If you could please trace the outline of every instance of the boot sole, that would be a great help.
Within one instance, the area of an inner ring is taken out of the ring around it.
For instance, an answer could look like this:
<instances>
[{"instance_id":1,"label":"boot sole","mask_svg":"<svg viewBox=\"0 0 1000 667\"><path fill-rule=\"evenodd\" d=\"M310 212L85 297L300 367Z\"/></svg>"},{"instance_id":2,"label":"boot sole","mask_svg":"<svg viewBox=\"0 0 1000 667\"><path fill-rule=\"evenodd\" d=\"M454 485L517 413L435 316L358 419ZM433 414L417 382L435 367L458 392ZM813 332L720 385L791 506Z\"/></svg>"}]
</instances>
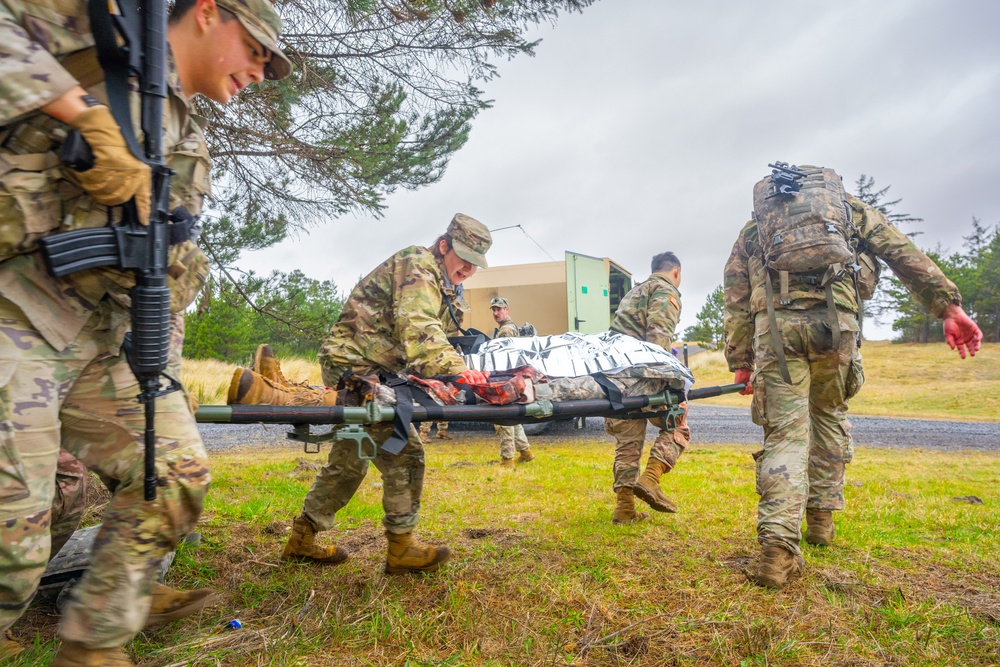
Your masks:
<instances>
[{"instance_id":1,"label":"boot sole","mask_svg":"<svg viewBox=\"0 0 1000 667\"><path fill-rule=\"evenodd\" d=\"M644 502L656 511L666 513L675 513L679 510L676 505L664 503L643 486L637 484L633 489L634 495Z\"/></svg>"},{"instance_id":2,"label":"boot sole","mask_svg":"<svg viewBox=\"0 0 1000 667\"><path fill-rule=\"evenodd\" d=\"M408 574L429 573L437 571L441 566L450 560L450 552L441 559L427 566L419 567L392 566L387 563L385 565L385 573L390 574Z\"/></svg>"},{"instance_id":3,"label":"boot sole","mask_svg":"<svg viewBox=\"0 0 1000 667\"><path fill-rule=\"evenodd\" d=\"M186 605L179 607L168 612L153 614L148 616L144 627L147 627L184 618L201 610L218 599L218 595L216 591L206 591L202 596L193 600Z\"/></svg>"},{"instance_id":4,"label":"boot sole","mask_svg":"<svg viewBox=\"0 0 1000 667\"><path fill-rule=\"evenodd\" d=\"M286 560L298 562L316 563L326 565L338 565L344 563L349 559L349 555L342 558L326 558L328 559L317 558L296 554L283 554L282 558Z\"/></svg>"}]
</instances>

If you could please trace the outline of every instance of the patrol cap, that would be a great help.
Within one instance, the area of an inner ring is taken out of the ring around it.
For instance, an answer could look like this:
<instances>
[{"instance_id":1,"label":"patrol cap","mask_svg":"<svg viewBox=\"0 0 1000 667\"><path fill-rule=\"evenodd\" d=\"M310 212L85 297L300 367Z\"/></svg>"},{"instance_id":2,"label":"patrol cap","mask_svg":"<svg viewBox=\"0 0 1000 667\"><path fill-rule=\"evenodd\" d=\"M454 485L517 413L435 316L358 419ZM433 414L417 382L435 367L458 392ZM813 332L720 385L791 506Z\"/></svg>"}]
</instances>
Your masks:
<instances>
[{"instance_id":1,"label":"patrol cap","mask_svg":"<svg viewBox=\"0 0 1000 667\"><path fill-rule=\"evenodd\" d=\"M509 308L508 302L505 298L499 297L494 297L491 301L490 308Z\"/></svg>"},{"instance_id":2,"label":"patrol cap","mask_svg":"<svg viewBox=\"0 0 1000 667\"><path fill-rule=\"evenodd\" d=\"M451 237L453 249L460 258L481 268L487 268L488 265L484 255L492 244L492 238L487 227L477 220L458 212L453 218L447 230L447 234Z\"/></svg>"},{"instance_id":3,"label":"patrol cap","mask_svg":"<svg viewBox=\"0 0 1000 667\"><path fill-rule=\"evenodd\" d=\"M232 12L251 36L267 49L271 53L271 57L264 70L265 78L276 81L285 77L291 72L292 64L279 48L277 41L281 26L281 19L269 0L216 0L217 6Z\"/></svg>"}]
</instances>

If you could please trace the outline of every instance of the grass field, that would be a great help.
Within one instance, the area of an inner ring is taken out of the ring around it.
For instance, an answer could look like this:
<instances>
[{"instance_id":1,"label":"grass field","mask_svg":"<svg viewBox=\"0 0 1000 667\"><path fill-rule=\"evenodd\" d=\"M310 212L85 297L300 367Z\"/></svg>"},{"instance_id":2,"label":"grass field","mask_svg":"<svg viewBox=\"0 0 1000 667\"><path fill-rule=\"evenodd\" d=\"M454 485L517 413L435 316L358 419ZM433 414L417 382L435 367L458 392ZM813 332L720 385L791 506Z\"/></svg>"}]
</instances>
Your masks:
<instances>
[{"instance_id":1,"label":"grass field","mask_svg":"<svg viewBox=\"0 0 1000 667\"><path fill-rule=\"evenodd\" d=\"M335 568L284 562L278 558L290 525L324 457L303 455L297 446L211 455L214 483L200 525L200 545L181 545L167 583L184 588L210 586L220 590L222 601L196 617L142 632L127 648L139 666L386 666L424 667L553 665L598 666L975 666L1000 665L1000 453L858 449L848 473L847 509L837 515L838 539L832 548L805 547L806 575L779 593L763 590L745 581L758 552L753 532L756 502L751 447L720 444L693 447L663 484L682 511L630 526L611 525L613 445L608 437L571 441L534 437L535 461L510 471L497 466L497 440L477 435L452 444L429 445L420 537L452 546L453 560L438 574L392 577L385 575L380 476L373 470L327 536L351 551L351 560ZM995 395L1000 387L1000 345L987 346L975 359L960 361L944 346L901 346L871 342L864 347L869 381L852 412L990 420L1000 419ZM53 652L57 610L41 601L14 628L15 636L36 645L9 665L46 665ZM234 364L189 362L183 379L202 403L222 403ZM731 382L720 353L705 353L691 359L700 386ZM319 383L318 365L302 360L282 360L286 376ZM223 630L234 617L243 621L242 631ZM727 396L719 402L739 404L746 400Z\"/></svg>"},{"instance_id":2,"label":"grass field","mask_svg":"<svg viewBox=\"0 0 1000 667\"><path fill-rule=\"evenodd\" d=\"M699 446L688 453L663 484L682 509L677 515L657 514L642 524L612 526L612 445L607 439L569 442L535 438L536 461L511 470L498 468L496 439L483 437L429 448L420 537L452 546L454 559L438 574L390 577L382 573L385 544L381 529L380 477L373 471L339 517L337 529L328 535L352 552L351 560L337 568L283 563L278 557L293 518L323 458L303 455L295 447L212 456L214 482L200 527L201 545L181 548L167 582L180 587L213 586L224 600L199 616L143 633L128 648L140 665L289 665L519 666L524 665L947 666L1000 665L1000 511L996 491L1000 477L1000 455L859 449L849 470L846 511L838 514L838 537L833 548L805 547L806 576L777 594L748 584L742 572L753 564L757 549L753 534L756 499L750 448L732 445ZM15 629L22 639L38 634L41 644L13 665L48 664L55 610L38 604ZM242 619L242 631L221 631L232 618ZM967 496L982 498L983 505L955 499Z\"/></svg>"}]
</instances>

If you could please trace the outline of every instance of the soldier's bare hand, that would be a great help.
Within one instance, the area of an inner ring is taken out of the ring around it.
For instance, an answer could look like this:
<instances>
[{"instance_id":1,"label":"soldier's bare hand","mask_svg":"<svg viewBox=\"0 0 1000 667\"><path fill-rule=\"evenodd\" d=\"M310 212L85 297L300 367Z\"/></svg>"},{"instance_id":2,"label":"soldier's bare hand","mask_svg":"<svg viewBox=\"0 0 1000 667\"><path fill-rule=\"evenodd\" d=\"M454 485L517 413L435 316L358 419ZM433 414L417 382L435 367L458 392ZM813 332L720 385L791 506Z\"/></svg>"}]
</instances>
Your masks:
<instances>
[{"instance_id":1,"label":"soldier's bare hand","mask_svg":"<svg viewBox=\"0 0 1000 667\"><path fill-rule=\"evenodd\" d=\"M734 384L745 384L745 389L738 393L742 395L749 395L753 394L753 388L750 382L751 372L749 369L742 369L735 371L734 380Z\"/></svg>"},{"instance_id":2,"label":"soldier's bare hand","mask_svg":"<svg viewBox=\"0 0 1000 667\"><path fill-rule=\"evenodd\" d=\"M101 105L88 108L70 121L70 126L79 131L90 146L94 156L94 166L84 172L72 171L80 184L95 201L106 206L118 206L135 197L141 223L147 223L149 218L151 181L150 169L148 165L134 157L127 147L123 136L108 107Z\"/></svg>"},{"instance_id":3,"label":"soldier's bare hand","mask_svg":"<svg viewBox=\"0 0 1000 667\"><path fill-rule=\"evenodd\" d=\"M959 305L952 304L943 312L943 326L945 338L951 348L958 351L961 358L965 360L967 351L970 356L974 356L980 348L983 336L981 329L965 312Z\"/></svg>"}]
</instances>

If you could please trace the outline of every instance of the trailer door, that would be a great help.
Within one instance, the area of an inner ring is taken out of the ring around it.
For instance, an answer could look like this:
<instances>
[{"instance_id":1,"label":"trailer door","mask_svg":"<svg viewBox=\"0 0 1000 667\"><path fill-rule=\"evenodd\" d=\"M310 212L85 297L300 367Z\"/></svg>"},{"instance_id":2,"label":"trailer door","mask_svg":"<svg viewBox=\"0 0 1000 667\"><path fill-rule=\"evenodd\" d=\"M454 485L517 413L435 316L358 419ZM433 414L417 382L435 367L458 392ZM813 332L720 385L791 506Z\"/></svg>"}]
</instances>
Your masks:
<instances>
[{"instance_id":1,"label":"trailer door","mask_svg":"<svg viewBox=\"0 0 1000 667\"><path fill-rule=\"evenodd\" d=\"M604 260L576 253L566 252L565 257L568 315L567 330L583 333L598 333L608 330L610 326L610 307L609 284Z\"/></svg>"}]
</instances>

